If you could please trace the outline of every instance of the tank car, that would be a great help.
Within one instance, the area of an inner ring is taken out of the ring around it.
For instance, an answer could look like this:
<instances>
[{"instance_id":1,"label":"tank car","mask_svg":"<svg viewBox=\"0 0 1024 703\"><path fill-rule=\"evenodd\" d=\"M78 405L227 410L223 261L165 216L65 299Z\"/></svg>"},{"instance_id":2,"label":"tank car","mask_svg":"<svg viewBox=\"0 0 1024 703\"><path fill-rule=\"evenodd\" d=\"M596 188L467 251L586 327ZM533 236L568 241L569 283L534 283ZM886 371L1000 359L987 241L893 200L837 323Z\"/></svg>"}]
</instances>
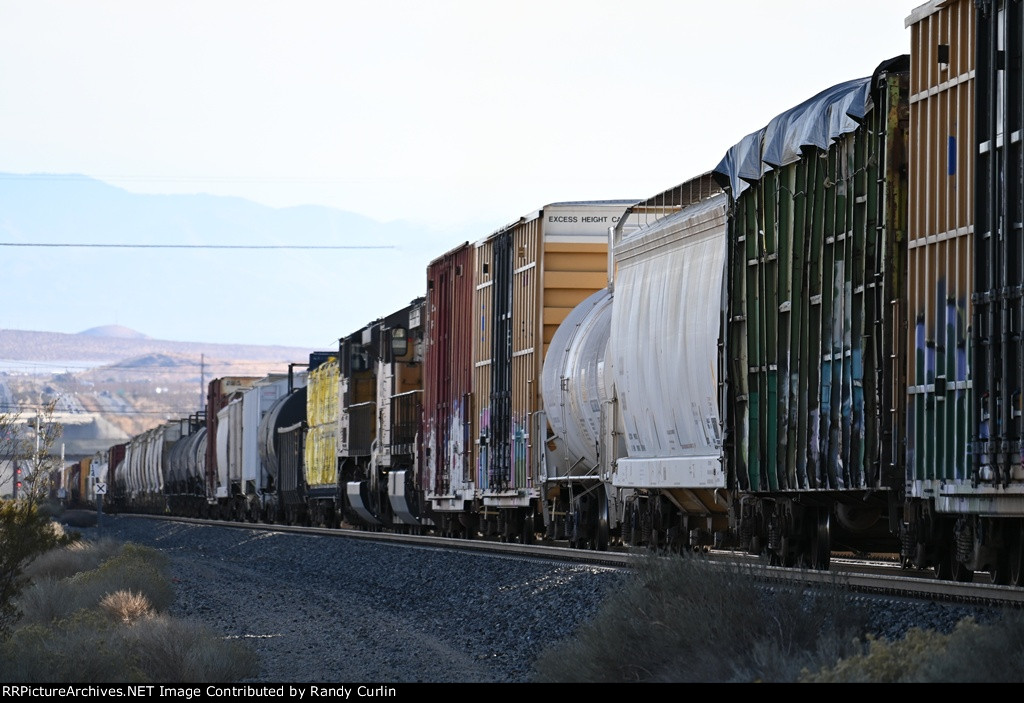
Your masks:
<instances>
[{"instance_id":1,"label":"tank car","mask_svg":"<svg viewBox=\"0 0 1024 703\"><path fill-rule=\"evenodd\" d=\"M207 502L205 488L206 418L205 411L200 411L180 421L181 437L172 447L168 459L168 472L165 488L169 509L172 514L194 517L199 517L205 513Z\"/></svg>"},{"instance_id":2,"label":"tank car","mask_svg":"<svg viewBox=\"0 0 1024 703\"><path fill-rule=\"evenodd\" d=\"M181 421L169 421L132 438L127 444L123 461L118 470L123 476L124 493L126 502L133 511L162 514L168 512L167 478L170 470L170 455L175 443L179 441L183 435Z\"/></svg>"},{"instance_id":3,"label":"tank car","mask_svg":"<svg viewBox=\"0 0 1024 703\"><path fill-rule=\"evenodd\" d=\"M282 522L286 520L288 508L294 509L297 503L304 503L304 499L298 493L298 462L287 462L288 447L285 438L289 431L297 426L300 432L305 427L307 397L306 390L308 364L289 364L287 391L268 408L260 419L256 437L256 448L261 468L261 485L259 492L261 503L261 512L259 516L264 522Z\"/></svg>"}]
</instances>

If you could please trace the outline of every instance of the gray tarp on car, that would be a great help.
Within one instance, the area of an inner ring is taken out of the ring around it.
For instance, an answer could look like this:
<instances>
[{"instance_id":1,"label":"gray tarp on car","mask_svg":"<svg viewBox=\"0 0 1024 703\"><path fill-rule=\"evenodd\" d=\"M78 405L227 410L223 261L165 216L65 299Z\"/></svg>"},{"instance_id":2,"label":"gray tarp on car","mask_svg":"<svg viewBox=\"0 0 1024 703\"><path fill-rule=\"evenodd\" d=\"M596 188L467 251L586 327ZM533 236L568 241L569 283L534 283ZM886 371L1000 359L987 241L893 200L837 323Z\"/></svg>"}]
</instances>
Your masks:
<instances>
[{"instance_id":1,"label":"gray tarp on car","mask_svg":"<svg viewBox=\"0 0 1024 703\"><path fill-rule=\"evenodd\" d=\"M757 182L769 170L797 161L801 156L803 148L809 146L825 149L838 137L855 130L870 108L871 77L866 77L841 83L823 91L810 99L778 115L764 128L747 136L729 150L712 173L721 186L731 188L732 197L736 198L751 183Z\"/></svg>"}]
</instances>

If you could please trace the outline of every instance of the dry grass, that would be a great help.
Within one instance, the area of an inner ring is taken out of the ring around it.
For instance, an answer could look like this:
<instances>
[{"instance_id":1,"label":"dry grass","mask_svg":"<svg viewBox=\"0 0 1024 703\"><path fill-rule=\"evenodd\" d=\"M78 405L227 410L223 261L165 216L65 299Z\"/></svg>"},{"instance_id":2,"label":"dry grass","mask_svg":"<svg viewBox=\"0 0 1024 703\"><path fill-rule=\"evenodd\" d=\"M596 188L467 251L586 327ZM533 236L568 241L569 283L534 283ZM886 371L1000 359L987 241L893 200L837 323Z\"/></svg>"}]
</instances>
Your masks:
<instances>
[{"instance_id":1,"label":"dry grass","mask_svg":"<svg viewBox=\"0 0 1024 703\"><path fill-rule=\"evenodd\" d=\"M159 551L130 544L100 564L97 568L76 574L69 579L70 586L83 592L82 598L96 606L104 596L121 590L125 590L144 595L155 611L164 612L174 601L174 592L164 572L166 568L166 559Z\"/></svg>"},{"instance_id":2,"label":"dry grass","mask_svg":"<svg viewBox=\"0 0 1024 703\"><path fill-rule=\"evenodd\" d=\"M608 599L596 617L571 637L543 651L535 664L535 682L710 682L907 683L1024 682L1024 669L1012 664L1024 658L1024 612L1010 611L995 623L982 625L965 618L949 635L914 628L902 639L893 642L864 635L868 604L855 604L841 583L835 583L815 597L789 589L768 586L759 568L716 568L700 558L651 558L625 588Z\"/></svg>"},{"instance_id":3,"label":"dry grass","mask_svg":"<svg viewBox=\"0 0 1024 703\"><path fill-rule=\"evenodd\" d=\"M25 570L26 576L32 579L51 578L66 578L80 572L97 568L101 563L118 553L124 545L112 539L105 538L95 541L78 541L64 548L52 550L42 555L32 562Z\"/></svg>"},{"instance_id":4,"label":"dry grass","mask_svg":"<svg viewBox=\"0 0 1024 703\"><path fill-rule=\"evenodd\" d=\"M912 629L899 641L869 640L866 650L813 673L805 673L800 681L814 683L1024 683L1024 670L1012 664L1024 658L1024 615L1015 611L1007 613L997 622L982 626L970 618L962 620L950 634L943 634L928 630Z\"/></svg>"},{"instance_id":5,"label":"dry grass","mask_svg":"<svg viewBox=\"0 0 1024 703\"><path fill-rule=\"evenodd\" d=\"M238 641L223 639L202 623L158 616L137 620L124 631L126 645L134 652L139 666L155 681L174 683L179 682L215 682L236 681L255 676L259 670L257 656Z\"/></svg>"},{"instance_id":6,"label":"dry grass","mask_svg":"<svg viewBox=\"0 0 1024 703\"><path fill-rule=\"evenodd\" d=\"M534 666L536 682L793 682L805 667L816 669L859 651L855 641L867 614L855 608L835 606L843 590L838 584L813 598L802 592L767 587L757 567L718 567L696 556L665 557L651 556L625 588L608 599L596 617L571 638L543 652Z\"/></svg>"},{"instance_id":7,"label":"dry grass","mask_svg":"<svg viewBox=\"0 0 1024 703\"><path fill-rule=\"evenodd\" d=\"M168 559L159 551L129 543L98 542L52 551L36 569L30 586L24 590L16 603L24 615L9 638L0 642L0 682L49 683L231 682L255 676L259 670L256 655L239 642L226 640L203 624L171 618L163 613L175 597L165 574Z\"/></svg>"},{"instance_id":8,"label":"dry grass","mask_svg":"<svg viewBox=\"0 0 1024 703\"><path fill-rule=\"evenodd\" d=\"M142 618L153 614L153 608L147 597L140 593L133 593L129 590L118 590L103 597L99 604L100 609L108 614L114 619L124 624L131 624Z\"/></svg>"}]
</instances>

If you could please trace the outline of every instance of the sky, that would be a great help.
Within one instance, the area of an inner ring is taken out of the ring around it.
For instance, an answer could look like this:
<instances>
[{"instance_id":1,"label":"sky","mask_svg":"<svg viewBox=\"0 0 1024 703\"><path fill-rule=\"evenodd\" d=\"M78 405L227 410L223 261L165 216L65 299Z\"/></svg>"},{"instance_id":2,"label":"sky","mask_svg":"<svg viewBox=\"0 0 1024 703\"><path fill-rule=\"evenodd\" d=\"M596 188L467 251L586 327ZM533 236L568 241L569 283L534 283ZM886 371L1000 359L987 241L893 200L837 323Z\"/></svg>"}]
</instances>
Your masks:
<instances>
[{"instance_id":1,"label":"sky","mask_svg":"<svg viewBox=\"0 0 1024 703\"><path fill-rule=\"evenodd\" d=\"M479 239L547 203L569 200L644 199L715 167L728 148L781 112L837 83L869 75L882 60L910 51L906 17L922 2L894 0L630 0L523 0L513 3L455 0L351 2L347 0L0 0L0 172L16 174L82 174L139 193L201 193L236 196L277 208L318 203L384 221L405 220L419 224L438 257L463 241L452 232L479 231Z\"/></svg>"}]
</instances>

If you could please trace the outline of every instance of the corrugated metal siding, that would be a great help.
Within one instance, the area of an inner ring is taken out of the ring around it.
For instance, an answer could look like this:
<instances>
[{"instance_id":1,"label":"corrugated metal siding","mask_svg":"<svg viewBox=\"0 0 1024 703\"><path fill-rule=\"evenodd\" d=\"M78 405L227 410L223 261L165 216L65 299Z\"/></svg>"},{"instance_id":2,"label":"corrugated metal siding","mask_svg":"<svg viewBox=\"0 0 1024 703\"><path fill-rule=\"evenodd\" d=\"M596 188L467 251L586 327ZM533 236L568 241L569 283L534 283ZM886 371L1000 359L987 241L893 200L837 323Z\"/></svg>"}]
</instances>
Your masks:
<instances>
[{"instance_id":1,"label":"corrugated metal siding","mask_svg":"<svg viewBox=\"0 0 1024 703\"><path fill-rule=\"evenodd\" d=\"M908 215L908 347L907 470L910 481L963 479L971 472L968 446L971 433L971 354L968 342L973 271L973 205L974 81L975 32L973 2L961 0L944 4L911 25L910 145Z\"/></svg>"},{"instance_id":2,"label":"corrugated metal siding","mask_svg":"<svg viewBox=\"0 0 1024 703\"><path fill-rule=\"evenodd\" d=\"M531 426L534 414L542 408L540 382L546 350L557 328L571 309L608 284L607 232L632 203L626 200L601 203L554 203L495 234L477 249L477 305L490 355L484 358L484 335L475 350L474 396L482 406L477 413L481 428L486 428L486 447L481 443L479 466L483 469L478 486L483 494L528 491L536 487L535 462L532 456ZM482 274L483 262L490 262L487 276ZM489 367L486 379L481 369Z\"/></svg>"},{"instance_id":3,"label":"corrugated metal siding","mask_svg":"<svg viewBox=\"0 0 1024 703\"><path fill-rule=\"evenodd\" d=\"M472 410L471 387L473 372L472 348L474 337L473 295L474 289L473 248L468 243L429 264L427 275L426 324L424 406L426 439L423 480L429 497L436 495L453 495L455 491L468 491L472 481L471 468L475 444L470 431Z\"/></svg>"},{"instance_id":4,"label":"corrugated metal siding","mask_svg":"<svg viewBox=\"0 0 1024 703\"><path fill-rule=\"evenodd\" d=\"M476 245L474 266L473 329L473 401L476 407L472 415L471 435L475 446L475 459L472 465L472 479L478 491L487 487L487 469L490 449L488 442L493 430L490 423L491 395L492 339L494 332L493 311L493 240L487 240Z\"/></svg>"},{"instance_id":5,"label":"corrugated metal siding","mask_svg":"<svg viewBox=\"0 0 1024 703\"><path fill-rule=\"evenodd\" d=\"M846 490L879 486L885 469L892 466L895 445L893 405L884 399L900 369L893 341L883 334L902 268L902 186L899 180L905 152L899 108L905 109L906 76L893 73L860 128L838 138L826 153L807 147L799 161L771 170L737 198L729 232L729 370L728 421L733 439L730 465L735 473L731 480L747 491L775 491L818 489Z\"/></svg>"},{"instance_id":6,"label":"corrugated metal siding","mask_svg":"<svg viewBox=\"0 0 1024 703\"><path fill-rule=\"evenodd\" d=\"M976 472L972 477L987 485L1022 487L1022 390L1024 357L1024 243L1021 236L1024 231L1024 156L1022 152L1022 132L1024 125L1024 74L1021 63L1024 50L1024 11L1020 2L978 3L977 25L976 120L975 282L972 387L975 403L976 430L973 456Z\"/></svg>"},{"instance_id":7,"label":"corrugated metal siding","mask_svg":"<svg viewBox=\"0 0 1024 703\"><path fill-rule=\"evenodd\" d=\"M514 324L513 295L515 246L513 229L495 235L492 247L492 324L490 371L488 462L486 469L486 481L481 481L481 487L485 492L510 490L513 486L512 383L512 359Z\"/></svg>"},{"instance_id":8,"label":"corrugated metal siding","mask_svg":"<svg viewBox=\"0 0 1024 703\"><path fill-rule=\"evenodd\" d=\"M541 218L534 218L519 224L514 231L512 243L512 268L511 369L509 439L509 490L533 487L533 478L530 474L530 420L539 403L540 346L539 301L541 294L540 254L542 245Z\"/></svg>"},{"instance_id":9,"label":"corrugated metal siding","mask_svg":"<svg viewBox=\"0 0 1024 703\"><path fill-rule=\"evenodd\" d=\"M543 329L544 357L556 329L564 320L569 312L594 292L607 286L607 275L608 257L607 244L570 243L545 241L543 247Z\"/></svg>"}]
</instances>

